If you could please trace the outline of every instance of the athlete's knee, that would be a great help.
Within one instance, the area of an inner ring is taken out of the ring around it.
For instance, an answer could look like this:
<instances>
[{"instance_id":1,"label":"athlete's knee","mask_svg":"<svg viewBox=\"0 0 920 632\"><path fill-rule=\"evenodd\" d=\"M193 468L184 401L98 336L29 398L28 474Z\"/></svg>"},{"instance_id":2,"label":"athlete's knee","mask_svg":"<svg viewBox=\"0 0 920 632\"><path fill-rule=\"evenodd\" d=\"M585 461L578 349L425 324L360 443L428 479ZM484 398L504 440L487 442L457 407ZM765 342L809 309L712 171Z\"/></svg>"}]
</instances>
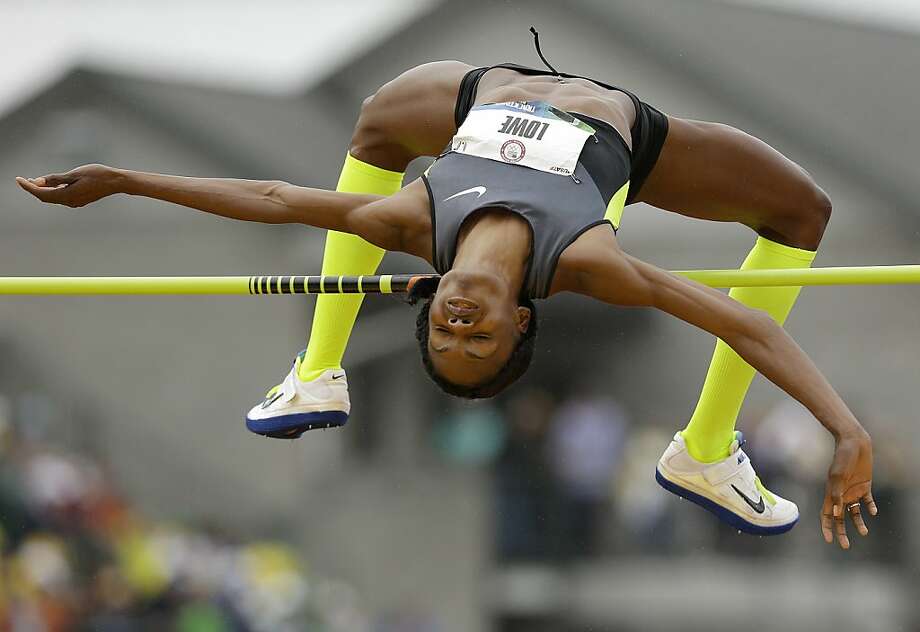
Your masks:
<instances>
[{"instance_id":1,"label":"athlete's knee","mask_svg":"<svg viewBox=\"0 0 920 632\"><path fill-rule=\"evenodd\" d=\"M394 123L400 119L405 106L405 90L401 88L401 76L381 86L372 94L365 98L362 103L352 142L352 144L378 144L395 141Z\"/></svg>"},{"instance_id":2,"label":"athlete's knee","mask_svg":"<svg viewBox=\"0 0 920 632\"><path fill-rule=\"evenodd\" d=\"M361 103L361 111L348 147L348 153L363 162L391 171L404 172L412 157L406 152L393 128L392 121L394 114L392 103L388 104L387 86L384 86Z\"/></svg>"},{"instance_id":3,"label":"athlete's knee","mask_svg":"<svg viewBox=\"0 0 920 632\"><path fill-rule=\"evenodd\" d=\"M405 151L395 137L387 121L386 107L379 97L380 91L366 98L362 103L360 114L349 145L349 152L354 158L381 168L396 171L404 171L409 161Z\"/></svg>"},{"instance_id":4,"label":"athlete's knee","mask_svg":"<svg viewBox=\"0 0 920 632\"><path fill-rule=\"evenodd\" d=\"M810 212L816 231L817 241L820 241L829 222L832 214L832 201L826 192L815 184L812 196L812 203Z\"/></svg>"},{"instance_id":5,"label":"athlete's knee","mask_svg":"<svg viewBox=\"0 0 920 632\"><path fill-rule=\"evenodd\" d=\"M826 192L813 182L810 182L810 186L802 193L798 201L795 225L791 229L790 239L794 242L790 245L808 250L817 250L831 217L832 211L832 203Z\"/></svg>"},{"instance_id":6,"label":"athlete's knee","mask_svg":"<svg viewBox=\"0 0 920 632\"><path fill-rule=\"evenodd\" d=\"M375 94L363 99L358 119L351 138L349 149L354 156L361 157L355 154L365 153L386 143L387 135L385 127L382 123L382 116L377 105Z\"/></svg>"}]
</instances>

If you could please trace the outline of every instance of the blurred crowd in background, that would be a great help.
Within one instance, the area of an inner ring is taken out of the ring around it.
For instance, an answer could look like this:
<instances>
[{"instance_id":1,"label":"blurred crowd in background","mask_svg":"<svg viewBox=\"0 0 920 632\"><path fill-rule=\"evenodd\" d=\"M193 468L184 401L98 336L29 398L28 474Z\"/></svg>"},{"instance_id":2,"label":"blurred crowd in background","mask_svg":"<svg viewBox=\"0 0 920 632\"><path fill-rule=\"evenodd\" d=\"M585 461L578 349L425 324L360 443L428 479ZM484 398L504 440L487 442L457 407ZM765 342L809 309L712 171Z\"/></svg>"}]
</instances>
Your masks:
<instances>
[{"instance_id":1,"label":"blurred crowd in background","mask_svg":"<svg viewBox=\"0 0 920 632\"><path fill-rule=\"evenodd\" d=\"M211 632L308 631L323 632L368 630L368 623L360 610L356 593L349 585L313 574L293 547L277 540L244 541L218 525L173 524L142 515L122 493L104 463L87 454L64 448L29 425L29 410L44 397L34 392L11 401L0 397L0 632L60 632L69 631L116 632L139 631Z\"/></svg>"},{"instance_id":2,"label":"blurred crowd in background","mask_svg":"<svg viewBox=\"0 0 920 632\"><path fill-rule=\"evenodd\" d=\"M461 405L438 423L434 431L437 448L450 460L491 467L493 474L495 557L498 563L537 562L564 563L602 556L633 555L670 556L688 554L702 545L716 553L756 555L769 551L698 509L683 514L679 499L663 491L654 480L654 465L672 436L658 425L631 417L614 398L577 392L559 401L547 391L536 389L510 395L503 406L489 403ZM833 446L831 437L802 405L787 398L762 414L746 420L744 428L752 442L744 444L765 484L797 502L803 516L818 516ZM910 471L901 444L889 437L876 436L876 472L872 490L882 513L873 538L857 542L855 555L897 565L905 563L908 541L904 518ZM782 548L789 554L829 558L835 551L821 546L816 520L802 525L787 537L799 539L802 545ZM677 522L687 517L701 524L682 530Z\"/></svg>"},{"instance_id":3,"label":"blurred crowd in background","mask_svg":"<svg viewBox=\"0 0 920 632\"><path fill-rule=\"evenodd\" d=\"M28 424L34 393L0 401L0 632L126 631L227 632L303 630L319 632L439 632L438 621L428 613L389 612L373 616L363 611L359 594L346 583L315 575L297 551L281 541L244 541L217 525L166 524L141 514L121 492L104 464L88 454L63 448ZM545 390L521 391L495 403L458 403L430 427L432 455L455 466L486 470L492 483L493 561L497 568L524 563L557 566L599 557L683 555L699 546L699 528L690 529L696 540L688 540L679 522L680 501L656 487L651 468L670 436L656 426L639 423L613 398L580 393L559 401ZM831 446L823 430L800 405L785 399L749 427L760 473L770 486L799 501L804 515L815 515L825 475L819 468L828 461ZM893 565L902 564L905 527L898 509L907 484L906 463L897 443L880 438L875 493L885 521L876 538L859 542L855 554ZM768 552L697 509L691 516L699 522L713 552L755 556ZM818 558L831 550L820 545L815 525L805 524L788 536L808 543L803 547L783 547L778 551Z\"/></svg>"}]
</instances>

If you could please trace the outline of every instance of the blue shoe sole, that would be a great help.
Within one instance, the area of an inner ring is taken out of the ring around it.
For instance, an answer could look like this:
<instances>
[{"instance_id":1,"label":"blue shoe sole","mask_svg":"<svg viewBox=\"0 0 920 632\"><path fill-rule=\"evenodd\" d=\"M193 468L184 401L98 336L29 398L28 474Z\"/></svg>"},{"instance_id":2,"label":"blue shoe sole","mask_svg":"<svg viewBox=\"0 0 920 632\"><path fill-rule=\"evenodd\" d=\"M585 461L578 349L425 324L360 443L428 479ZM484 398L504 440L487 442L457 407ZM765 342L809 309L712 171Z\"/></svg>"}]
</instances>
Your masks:
<instances>
[{"instance_id":1,"label":"blue shoe sole","mask_svg":"<svg viewBox=\"0 0 920 632\"><path fill-rule=\"evenodd\" d=\"M766 527L750 523L741 517L719 505L711 500L682 487L666 479L656 467L656 480L661 487L675 495L688 500L711 512L724 522L742 532L754 535L779 535L787 532L795 526L799 519L787 524L771 527Z\"/></svg>"},{"instance_id":2,"label":"blue shoe sole","mask_svg":"<svg viewBox=\"0 0 920 632\"><path fill-rule=\"evenodd\" d=\"M264 420L253 420L246 417L246 426L249 431L262 436L281 439L297 439L306 431L317 429L337 428L345 425L348 419L348 413L340 411L322 411L324 412L301 413L286 415Z\"/></svg>"}]
</instances>

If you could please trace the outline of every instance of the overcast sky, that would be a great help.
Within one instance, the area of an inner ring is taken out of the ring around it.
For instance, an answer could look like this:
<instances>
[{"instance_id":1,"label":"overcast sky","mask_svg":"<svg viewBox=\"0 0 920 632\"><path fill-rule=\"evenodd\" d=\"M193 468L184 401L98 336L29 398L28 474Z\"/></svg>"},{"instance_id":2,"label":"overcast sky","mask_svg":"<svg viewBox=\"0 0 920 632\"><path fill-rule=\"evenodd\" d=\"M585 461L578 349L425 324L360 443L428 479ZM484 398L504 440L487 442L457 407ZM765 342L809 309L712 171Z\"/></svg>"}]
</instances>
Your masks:
<instances>
[{"instance_id":1,"label":"overcast sky","mask_svg":"<svg viewBox=\"0 0 920 632\"><path fill-rule=\"evenodd\" d=\"M282 93L300 90L354 53L381 41L419 14L443 0L171 0L0 0L0 59L4 60L0 77L0 115L78 64L152 77L170 78L255 91ZM837 18L871 22L888 27L920 31L920 0L721 0L731 2L772 6L791 11L805 11ZM524 4L527 0L501 0Z\"/></svg>"},{"instance_id":2,"label":"overcast sky","mask_svg":"<svg viewBox=\"0 0 920 632\"><path fill-rule=\"evenodd\" d=\"M920 31L920 1L916 0L721 0L729 3L767 6L791 12L802 12L829 18L860 23L867 23L891 29L907 31Z\"/></svg>"},{"instance_id":3,"label":"overcast sky","mask_svg":"<svg viewBox=\"0 0 920 632\"><path fill-rule=\"evenodd\" d=\"M162 77L276 93L298 90L356 51L372 46L420 13L437 4L437 0L233 0L0 0L0 59L4 60L0 78L0 113L79 63L151 77Z\"/></svg>"}]
</instances>

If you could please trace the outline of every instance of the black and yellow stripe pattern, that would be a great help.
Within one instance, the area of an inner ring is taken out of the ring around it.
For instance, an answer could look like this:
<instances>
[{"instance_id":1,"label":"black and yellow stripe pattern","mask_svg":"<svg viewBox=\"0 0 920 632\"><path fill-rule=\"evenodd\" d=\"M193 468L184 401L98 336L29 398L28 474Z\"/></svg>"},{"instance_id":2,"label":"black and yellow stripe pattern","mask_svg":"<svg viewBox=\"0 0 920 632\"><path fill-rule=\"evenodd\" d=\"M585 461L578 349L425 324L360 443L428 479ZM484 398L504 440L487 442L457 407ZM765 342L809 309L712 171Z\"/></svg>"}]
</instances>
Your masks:
<instances>
[{"instance_id":1,"label":"black and yellow stripe pattern","mask_svg":"<svg viewBox=\"0 0 920 632\"><path fill-rule=\"evenodd\" d=\"M254 295L307 294L378 294L405 293L420 279L436 277L438 275L373 275L351 276L326 275L310 276L249 276L249 293Z\"/></svg>"},{"instance_id":2,"label":"black and yellow stripe pattern","mask_svg":"<svg viewBox=\"0 0 920 632\"><path fill-rule=\"evenodd\" d=\"M439 278L434 274L406 274L402 275L336 276L230 276L206 277L0 277L0 296L7 295L246 295L407 293L420 279ZM908 265L835 267L792 269L735 270L688 270L671 272L711 287L763 287L920 284L920 265Z\"/></svg>"}]
</instances>

